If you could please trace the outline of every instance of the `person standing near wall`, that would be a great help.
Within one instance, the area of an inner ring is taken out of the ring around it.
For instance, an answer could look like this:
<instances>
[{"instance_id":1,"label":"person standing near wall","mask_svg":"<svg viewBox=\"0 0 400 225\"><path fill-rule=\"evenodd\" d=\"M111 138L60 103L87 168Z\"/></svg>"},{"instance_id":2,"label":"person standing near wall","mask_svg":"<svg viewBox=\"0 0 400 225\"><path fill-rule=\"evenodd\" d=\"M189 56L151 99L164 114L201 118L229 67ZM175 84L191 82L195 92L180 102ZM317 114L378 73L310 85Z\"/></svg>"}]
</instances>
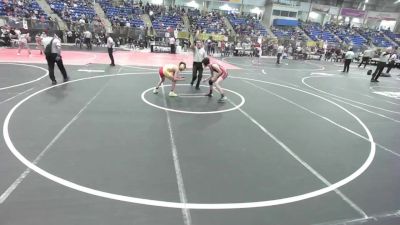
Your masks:
<instances>
[{"instance_id":1,"label":"person standing near wall","mask_svg":"<svg viewBox=\"0 0 400 225\"><path fill-rule=\"evenodd\" d=\"M354 53L352 48L350 48L346 53L344 58L345 58L344 64L344 68L342 72L346 72L348 73L349 71L350 65L355 56L355 53Z\"/></svg>"},{"instance_id":2,"label":"person standing near wall","mask_svg":"<svg viewBox=\"0 0 400 225\"><path fill-rule=\"evenodd\" d=\"M115 44L115 43L113 39L109 33L107 35L107 46L108 52L111 62L110 66L115 66L113 54L113 48Z\"/></svg>"},{"instance_id":3,"label":"person standing near wall","mask_svg":"<svg viewBox=\"0 0 400 225\"><path fill-rule=\"evenodd\" d=\"M66 71L64 66L63 63L61 55L61 42L57 35L55 34L54 33L54 37L45 37L42 41L45 50L44 50L46 57L47 62L49 71L49 76L52 82L52 86L57 84L57 82L54 75L54 71L55 63L56 63L63 77L63 81L65 82L69 81L69 78Z\"/></svg>"}]
</instances>

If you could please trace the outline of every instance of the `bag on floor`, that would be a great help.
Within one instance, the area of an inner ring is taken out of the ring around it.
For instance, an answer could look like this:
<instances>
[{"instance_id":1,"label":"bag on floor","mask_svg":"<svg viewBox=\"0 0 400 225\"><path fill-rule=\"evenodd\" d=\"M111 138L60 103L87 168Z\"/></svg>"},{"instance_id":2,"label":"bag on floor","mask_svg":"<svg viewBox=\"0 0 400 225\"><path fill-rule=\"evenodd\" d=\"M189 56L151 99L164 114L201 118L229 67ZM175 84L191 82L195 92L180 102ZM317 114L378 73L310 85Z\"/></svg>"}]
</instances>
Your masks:
<instances>
[{"instance_id":1,"label":"bag on floor","mask_svg":"<svg viewBox=\"0 0 400 225\"><path fill-rule=\"evenodd\" d=\"M372 74L372 70L368 70L367 73L367 75L371 75Z\"/></svg>"}]
</instances>

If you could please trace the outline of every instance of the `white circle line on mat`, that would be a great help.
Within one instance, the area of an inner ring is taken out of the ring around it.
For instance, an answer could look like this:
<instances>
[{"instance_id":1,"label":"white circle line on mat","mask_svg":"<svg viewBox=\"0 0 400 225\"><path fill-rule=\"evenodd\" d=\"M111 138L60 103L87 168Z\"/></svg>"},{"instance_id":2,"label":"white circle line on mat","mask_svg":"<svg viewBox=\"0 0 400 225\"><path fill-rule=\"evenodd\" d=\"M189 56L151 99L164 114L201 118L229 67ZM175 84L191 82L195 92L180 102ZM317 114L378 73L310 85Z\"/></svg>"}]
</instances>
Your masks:
<instances>
[{"instance_id":1,"label":"white circle line on mat","mask_svg":"<svg viewBox=\"0 0 400 225\"><path fill-rule=\"evenodd\" d=\"M49 72L47 69L37 66L33 65L18 63L6 63L1 62L0 64L12 65L23 66L31 67L40 69L46 72L44 75L36 79L22 83L5 87L0 87L0 90L4 90L8 89L25 85L36 82L42 79L47 76L48 76Z\"/></svg>"},{"instance_id":2,"label":"white circle line on mat","mask_svg":"<svg viewBox=\"0 0 400 225\"><path fill-rule=\"evenodd\" d=\"M211 114L222 113L231 111L236 110L243 106L245 102L245 98L240 94L234 91L224 88L223 87L224 91L225 91L233 93L238 96L241 100L241 102L237 105L231 108L226 109L222 110L208 111L191 111L174 109L161 106L152 103L145 98L146 93L147 93L154 89L154 87L152 87L142 92L141 97L142 100L147 104L154 107L159 109L178 113L193 114ZM177 86L189 86L189 84L177 84ZM172 97L175 98L179 98L179 94L177 97ZM166 86L172 86L170 85L163 85Z\"/></svg>"},{"instance_id":3,"label":"white circle line on mat","mask_svg":"<svg viewBox=\"0 0 400 225\"><path fill-rule=\"evenodd\" d=\"M154 206L171 208L192 209L232 209L249 208L264 207L291 203L319 196L334 190L350 182L358 177L367 169L374 159L376 147L371 133L365 124L355 115L340 105L330 100L316 94L303 90L297 88L275 83L247 78L230 77L234 79L241 79L265 83L290 89L314 96L333 104L349 114L362 126L368 135L368 139L371 144L370 152L366 160L361 166L361 167L347 177L329 186L303 194L279 199L253 202L231 203L188 203L172 202L149 199L127 196L101 191L77 184L54 175L37 166L25 158L16 148L11 140L9 132L9 126L10 120L17 108L34 96L44 91L54 87L54 86L43 89L30 95L19 102L10 110L5 119L3 126L3 136L8 147L15 157L28 167L37 173L57 183L75 190L96 196L120 201L133 203ZM124 74L102 75L74 80L66 83L71 83L79 81L105 77L120 76L134 74L132 73L128 73ZM66 84L64 83L56 86L60 86Z\"/></svg>"}]
</instances>

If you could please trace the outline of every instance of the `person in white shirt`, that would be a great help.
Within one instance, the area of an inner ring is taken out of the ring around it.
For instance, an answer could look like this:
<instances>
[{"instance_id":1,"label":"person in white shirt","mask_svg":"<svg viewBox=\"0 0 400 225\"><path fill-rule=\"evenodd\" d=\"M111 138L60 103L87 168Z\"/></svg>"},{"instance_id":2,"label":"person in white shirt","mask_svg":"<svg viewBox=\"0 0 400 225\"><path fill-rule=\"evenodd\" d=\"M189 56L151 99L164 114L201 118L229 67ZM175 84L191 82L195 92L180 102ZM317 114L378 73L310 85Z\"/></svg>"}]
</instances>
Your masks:
<instances>
[{"instance_id":1,"label":"person in white shirt","mask_svg":"<svg viewBox=\"0 0 400 225\"><path fill-rule=\"evenodd\" d=\"M352 48L351 48L346 52L345 57L344 68L342 72L347 72L348 74L350 66L350 65L355 56L355 53L354 53Z\"/></svg>"},{"instance_id":2,"label":"person in white shirt","mask_svg":"<svg viewBox=\"0 0 400 225\"><path fill-rule=\"evenodd\" d=\"M19 46L17 55L20 55L21 49L26 48L27 48L29 55L30 56L31 56L31 52L28 44L29 34L29 33L25 34L20 34L19 37L18 44Z\"/></svg>"},{"instance_id":3,"label":"person in white shirt","mask_svg":"<svg viewBox=\"0 0 400 225\"><path fill-rule=\"evenodd\" d=\"M200 90L200 81L202 80L203 68L202 61L205 57L206 59L206 52L201 41L196 41L196 45L193 44L192 46L193 52L193 65L192 76L192 80L190 84L193 86L193 85L197 78L196 89L196 90Z\"/></svg>"},{"instance_id":4,"label":"person in white shirt","mask_svg":"<svg viewBox=\"0 0 400 225\"><path fill-rule=\"evenodd\" d=\"M115 41L114 43L113 39L110 34L107 34L107 44L108 52L111 62L110 66L115 66L113 54L113 48L115 44Z\"/></svg>"},{"instance_id":5,"label":"person in white shirt","mask_svg":"<svg viewBox=\"0 0 400 225\"><path fill-rule=\"evenodd\" d=\"M386 51L381 54L378 62L377 67L375 71L372 75L371 82L379 82L378 79L380 76L389 59L391 50L389 47Z\"/></svg>"},{"instance_id":6,"label":"person in white shirt","mask_svg":"<svg viewBox=\"0 0 400 225\"><path fill-rule=\"evenodd\" d=\"M368 63L369 65L370 60L371 60L375 53L376 52L372 49L368 49L364 51L363 55L362 60L358 66L359 67L364 63L365 63L364 68L365 68Z\"/></svg>"},{"instance_id":7,"label":"person in white shirt","mask_svg":"<svg viewBox=\"0 0 400 225\"><path fill-rule=\"evenodd\" d=\"M49 76L52 82L52 86L57 84L57 82L54 75L54 71L55 63L56 63L59 69L62 74L64 81L66 83L69 79L62 60L61 53L61 42L57 35L55 34L54 33L54 37L44 37L42 41L45 50L44 50L46 57L47 62L49 71Z\"/></svg>"},{"instance_id":8,"label":"person in white shirt","mask_svg":"<svg viewBox=\"0 0 400 225\"><path fill-rule=\"evenodd\" d=\"M389 73L391 70L395 65L396 60L398 56L397 54L398 46L394 47L394 48L391 55L389 59L389 62L388 67L386 73Z\"/></svg>"},{"instance_id":9,"label":"person in white shirt","mask_svg":"<svg viewBox=\"0 0 400 225\"><path fill-rule=\"evenodd\" d=\"M91 32L87 30L88 31L86 31L82 34L84 34L84 39L87 46L87 49L90 50L92 49L91 38L92 40L92 34Z\"/></svg>"},{"instance_id":10,"label":"person in white shirt","mask_svg":"<svg viewBox=\"0 0 400 225\"><path fill-rule=\"evenodd\" d=\"M283 54L284 50L284 46L283 45L279 45L277 49L277 59L276 63L279 64L280 64L281 58Z\"/></svg>"}]
</instances>

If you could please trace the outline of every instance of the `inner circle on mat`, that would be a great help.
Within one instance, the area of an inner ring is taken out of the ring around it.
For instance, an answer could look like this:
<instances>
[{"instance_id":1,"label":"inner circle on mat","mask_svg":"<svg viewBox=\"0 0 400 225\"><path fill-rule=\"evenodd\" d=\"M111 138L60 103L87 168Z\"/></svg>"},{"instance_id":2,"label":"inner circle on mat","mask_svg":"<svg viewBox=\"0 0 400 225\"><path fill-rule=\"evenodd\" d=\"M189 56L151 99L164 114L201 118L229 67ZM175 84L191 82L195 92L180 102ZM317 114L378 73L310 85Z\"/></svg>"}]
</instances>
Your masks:
<instances>
[{"instance_id":1,"label":"inner circle on mat","mask_svg":"<svg viewBox=\"0 0 400 225\"><path fill-rule=\"evenodd\" d=\"M232 209L251 208L273 206L291 203L319 196L335 190L340 187L352 181L362 174L369 167L373 160L375 155L376 149L373 136L367 126L354 114L342 106L322 96L303 90L281 84L253 79L237 77L230 77L233 79L239 79L251 81L260 82L293 90L310 95L330 103L347 113L351 116L362 126L366 133L370 144L370 151L368 156L364 163L353 173L339 181L323 188L311 191L307 193L297 195L278 199L268 200L263 200L255 202L225 203L191 203L173 202L127 196L103 191L84 186L62 178L51 173L37 166L35 162L31 162L17 150L12 141L9 132L9 124L13 114L22 104L35 96L50 89L60 86L86 80L109 77L127 75L129 74L114 74L110 75L105 75L83 78L48 87L38 91L28 96L16 104L9 112L4 120L3 129L3 136L7 146L14 156L29 168L46 178L62 185L78 191L96 196L119 201L145 205L171 208L190 209Z\"/></svg>"},{"instance_id":2,"label":"inner circle on mat","mask_svg":"<svg viewBox=\"0 0 400 225\"><path fill-rule=\"evenodd\" d=\"M23 75L28 75L29 73L29 80L24 82L23 81L20 83L9 84L6 86L0 86L0 90L3 90L21 86L36 82L48 76L48 70L39 66L32 65L28 64L16 63L10 63L2 62L0 65L7 65L17 66L17 68L12 68L10 72L14 74L8 74L13 76L13 78L17 78L16 74L17 72L16 69L22 69L22 68L27 67L28 71L27 72L23 71ZM44 74L40 74L39 77L31 79L30 75L35 74L33 75L37 75L31 71L33 70L28 67L41 70L45 72ZM3 67L3 73L7 73L8 72L6 68ZM2 82L3 84L6 82ZM21 77L22 76L17 76L19 77Z\"/></svg>"},{"instance_id":3,"label":"inner circle on mat","mask_svg":"<svg viewBox=\"0 0 400 225\"><path fill-rule=\"evenodd\" d=\"M147 104L153 107L164 110L169 111L180 113L191 114L211 114L227 112L239 109L245 102L245 98L240 94L234 91L229 89L223 88L223 90L231 94L233 94L240 98L240 103L235 105L228 101L221 103L217 103L217 99L213 96L210 101L214 101L218 108L218 109L207 111L193 111L180 109L176 109L169 107L156 104L148 100L145 96L149 94L154 95L151 91L155 88L153 87L142 92L141 99ZM162 89L156 97L164 98L168 98L172 101L177 101L187 97L196 97L190 100L186 101L195 104L200 101L199 98L205 99L209 99L209 97L205 96L205 93L178 93L177 97L167 97L168 92L169 91L165 90L165 96L161 96ZM189 86L189 84L178 84L175 86ZM233 106L229 108L219 109L227 105ZM164 85L164 87L169 87L172 85ZM208 86L202 85L200 86L208 88ZM163 102L159 104L164 104ZM229 96L226 97L230 98Z\"/></svg>"}]
</instances>

